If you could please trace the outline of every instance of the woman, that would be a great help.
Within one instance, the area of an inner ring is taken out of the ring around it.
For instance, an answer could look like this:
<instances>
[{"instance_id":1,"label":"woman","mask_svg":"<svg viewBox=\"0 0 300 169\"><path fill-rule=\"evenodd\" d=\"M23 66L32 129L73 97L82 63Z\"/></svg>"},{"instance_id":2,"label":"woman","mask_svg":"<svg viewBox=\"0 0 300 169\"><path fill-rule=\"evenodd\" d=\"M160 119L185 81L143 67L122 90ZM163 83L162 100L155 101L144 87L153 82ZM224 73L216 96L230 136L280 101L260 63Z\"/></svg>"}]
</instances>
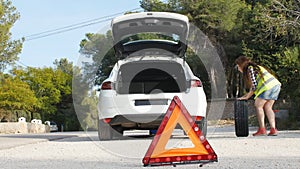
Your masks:
<instances>
[{"instance_id":1,"label":"woman","mask_svg":"<svg viewBox=\"0 0 300 169\"><path fill-rule=\"evenodd\" d=\"M255 136L261 136L267 134L264 121L266 113L270 126L269 136L276 136L278 133L275 122L275 116L274 112L272 108L274 103L277 99L280 92L281 83L270 73L266 69L259 65L253 62L245 56L239 56L235 61L238 67L238 70L242 73L247 86L251 88L248 93L237 99L242 100L246 100L250 98L254 94L256 112L259 125L259 128L257 132L252 135Z\"/></svg>"}]
</instances>

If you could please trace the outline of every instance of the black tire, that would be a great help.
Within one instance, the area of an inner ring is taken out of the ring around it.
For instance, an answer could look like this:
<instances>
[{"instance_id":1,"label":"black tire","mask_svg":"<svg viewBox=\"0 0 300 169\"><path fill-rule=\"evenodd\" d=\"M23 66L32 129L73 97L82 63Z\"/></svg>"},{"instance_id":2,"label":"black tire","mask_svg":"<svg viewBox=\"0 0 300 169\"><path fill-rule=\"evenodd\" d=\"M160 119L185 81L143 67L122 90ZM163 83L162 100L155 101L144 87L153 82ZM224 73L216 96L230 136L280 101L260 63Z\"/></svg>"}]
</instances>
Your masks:
<instances>
[{"instance_id":1,"label":"black tire","mask_svg":"<svg viewBox=\"0 0 300 169\"><path fill-rule=\"evenodd\" d=\"M106 123L101 120L98 120L98 136L100 141L111 140L112 140L113 136L113 131L111 130L113 130L110 125Z\"/></svg>"},{"instance_id":2,"label":"black tire","mask_svg":"<svg viewBox=\"0 0 300 169\"><path fill-rule=\"evenodd\" d=\"M205 117L203 120L203 124L202 128L201 132L202 130L203 136L205 136L206 138L207 132L207 120Z\"/></svg>"},{"instance_id":3,"label":"black tire","mask_svg":"<svg viewBox=\"0 0 300 169\"><path fill-rule=\"evenodd\" d=\"M196 123L199 127L204 137L205 136L206 138L207 132L207 120L208 119L204 118L200 121L196 121Z\"/></svg>"},{"instance_id":4,"label":"black tire","mask_svg":"<svg viewBox=\"0 0 300 169\"><path fill-rule=\"evenodd\" d=\"M112 126L113 139L115 139L122 140L128 138L125 136L123 136L123 133L124 129L120 126Z\"/></svg>"},{"instance_id":5,"label":"black tire","mask_svg":"<svg viewBox=\"0 0 300 169\"><path fill-rule=\"evenodd\" d=\"M249 134L248 117L248 110L247 101L245 100L236 100L234 104L234 110L235 128L235 133L237 137L247 137Z\"/></svg>"}]
</instances>

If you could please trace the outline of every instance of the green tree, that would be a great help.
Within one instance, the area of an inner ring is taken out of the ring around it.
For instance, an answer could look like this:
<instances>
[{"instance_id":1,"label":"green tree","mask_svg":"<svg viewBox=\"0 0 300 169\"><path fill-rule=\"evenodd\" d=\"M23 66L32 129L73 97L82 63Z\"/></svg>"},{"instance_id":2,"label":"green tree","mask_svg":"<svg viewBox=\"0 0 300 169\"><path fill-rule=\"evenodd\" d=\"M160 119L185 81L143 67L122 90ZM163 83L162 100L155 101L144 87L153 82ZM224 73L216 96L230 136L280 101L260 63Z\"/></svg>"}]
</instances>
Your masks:
<instances>
[{"instance_id":1,"label":"green tree","mask_svg":"<svg viewBox=\"0 0 300 169\"><path fill-rule=\"evenodd\" d=\"M70 62L65 58L61 58L60 60L56 59L53 64L54 64L55 68L55 69L60 70L65 73L71 76L73 75L73 69L75 69L72 62ZM70 80L69 78L68 80Z\"/></svg>"},{"instance_id":2,"label":"green tree","mask_svg":"<svg viewBox=\"0 0 300 169\"><path fill-rule=\"evenodd\" d=\"M20 40L11 40L11 35L10 30L14 24L19 18L20 16L16 9L12 4L10 0L0 0L0 52L0 71L3 72L9 64L13 64L17 59L18 61L18 54L21 52L22 46L24 39Z\"/></svg>"},{"instance_id":3,"label":"green tree","mask_svg":"<svg viewBox=\"0 0 300 169\"><path fill-rule=\"evenodd\" d=\"M64 130L71 131L80 130L80 124L75 110L73 98L72 93L75 91L71 91L73 83L73 77L74 71L78 71L78 68L73 66L73 63L68 61L66 58L62 58L62 59L54 61L55 69L54 67L55 72L60 71L58 72L63 72L65 81L63 90L61 90L61 97L60 102L56 104L56 107L57 111L49 117L55 121L59 124L64 126ZM78 96L73 96L76 97L80 97Z\"/></svg>"},{"instance_id":4,"label":"green tree","mask_svg":"<svg viewBox=\"0 0 300 169\"><path fill-rule=\"evenodd\" d=\"M91 128L96 128L92 126L91 118L95 119L95 102L91 105L84 101L89 99L88 92L89 88L86 84L82 82L82 77L80 73L80 69L77 67L73 67L73 63L68 61L67 59L61 59L59 60L55 60L54 64L54 68L15 68L10 71L10 74L1 74L0 79L0 120L4 117L9 121L16 121L18 117L25 116L29 121L33 118L38 118L44 120L52 120L58 123L59 126L64 125L64 130L73 131L82 129L78 119L82 121L86 120ZM76 113L76 104L83 106L79 106L78 113ZM74 90L72 96L72 86ZM93 115L91 112L93 107Z\"/></svg>"},{"instance_id":5,"label":"green tree","mask_svg":"<svg viewBox=\"0 0 300 169\"><path fill-rule=\"evenodd\" d=\"M77 117L82 127L82 128L86 128L86 125L85 120L88 115L87 113L89 113L89 107L94 105L88 105L83 103L86 97L89 97L89 92L90 88L88 83L83 79L85 79L84 77L85 75L81 73L80 69L74 69L72 83L72 89L73 105L77 115Z\"/></svg>"},{"instance_id":6,"label":"green tree","mask_svg":"<svg viewBox=\"0 0 300 169\"><path fill-rule=\"evenodd\" d=\"M290 90L290 85L294 86L297 92L297 80L292 81L289 77L297 77L295 73L300 68L296 66L298 64L299 56L298 50L300 43L300 6L299 1L295 0L290 1L282 0L278 1L272 0L267 0L262 3L257 3L252 11L249 11L241 17L245 22L242 33L244 43L243 47L245 55L252 57L254 61L263 65L264 65L275 73L283 84L282 89L282 95L284 99L294 95L294 92Z\"/></svg>"},{"instance_id":7,"label":"green tree","mask_svg":"<svg viewBox=\"0 0 300 169\"><path fill-rule=\"evenodd\" d=\"M281 94L281 98L285 98L287 101L291 102L290 113L289 112L290 117L290 121L288 124L290 128L299 128L300 127L298 122L300 118L299 116L300 106L299 101L300 103L300 45L298 45L298 46L286 48L283 52L277 53L274 57L278 58L279 64L275 67L277 67L277 72L276 72L282 84L283 93L282 91ZM298 124L297 127L293 126L293 124Z\"/></svg>"},{"instance_id":8,"label":"green tree","mask_svg":"<svg viewBox=\"0 0 300 169\"><path fill-rule=\"evenodd\" d=\"M91 130L89 129L94 129L94 130L98 128L98 113L97 108L98 98L95 91L94 91L89 94L91 95L86 96L83 100L81 104L83 105L81 106L89 107L85 110L88 110L84 113L86 114L84 119L83 120L82 124L84 128Z\"/></svg>"},{"instance_id":9,"label":"green tree","mask_svg":"<svg viewBox=\"0 0 300 169\"><path fill-rule=\"evenodd\" d=\"M38 99L39 107L34 111L41 114L42 121L50 115L53 114L57 111L56 103L57 105L61 100L62 94L71 94L71 89L70 85L67 85L67 79L66 74L59 70L55 70L52 68L33 68L29 67L25 70L21 71L14 71L12 76L15 76L22 81L27 83L34 92L37 99Z\"/></svg>"},{"instance_id":10,"label":"green tree","mask_svg":"<svg viewBox=\"0 0 300 169\"><path fill-rule=\"evenodd\" d=\"M39 104L37 98L36 98L34 93L30 88L30 87L27 83L22 81L19 79L9 75L5 75L0 81L0 106L2 110L2 114L5 110L5 112L9 113L10 120L16 121L18 117L22 116L20 115L27 117L31 117L30 113L34 113L35 109L39 108ZM25 114L23 113L21 112L25 112Z\"/></svg>"},{"instance_id":11,"label":"green tree","mask_svg":"<svg viewBox=\"0 0 300 169\"><path fill-rule=\"evenodd\" d=\"M256 60L265 64L272 68L277 65L277 58L271 55L284 51L286 47L291 47L299 45L300 41L300 22L298 18L300 17L300 7L299 2L295 0L289 1L282 0L280 1L270 0L263 4L257 3L252 13L248 14L243 18L250 24L246 24L254 31L243 32L243 33L247 39L245 39L245 45L247 54L251 56Z\"/></svg>"},{"instance_id":12,"label":"green tree","mask_svg":"<svg viewBox=\"0 0 300 169\"><path fill-rule=\"evenodd\" d=\"M99 85L101 84L103 80L107 78L109 74L117 60L113 48L113 44L112 35L111 31L108 31L105 35L103 34L96 34L88 33L86 34L86 38L81 41L80 46L80 52L83 56L92 60L92 62L88 62L84 63L84 80L89 84L91 89L94 85Z\"/></svg>"}]
</instances>

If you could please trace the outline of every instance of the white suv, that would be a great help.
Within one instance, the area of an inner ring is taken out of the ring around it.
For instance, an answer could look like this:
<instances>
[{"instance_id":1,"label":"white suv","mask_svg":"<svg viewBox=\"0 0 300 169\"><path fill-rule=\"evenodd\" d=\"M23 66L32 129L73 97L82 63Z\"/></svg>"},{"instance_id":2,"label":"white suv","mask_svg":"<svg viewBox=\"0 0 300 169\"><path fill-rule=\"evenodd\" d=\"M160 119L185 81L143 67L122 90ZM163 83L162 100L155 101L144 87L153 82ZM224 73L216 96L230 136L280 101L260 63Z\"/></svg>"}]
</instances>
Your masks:
<instances>
[{"instance_id":1,"label":"white suv","mask_svg":"<svg viewBox=\"0 0 300 169\"><path fill-rule=\"evenodd\" d=\"M178 96L191 115L206 135L206 109L207 105L206 98L200 79L194 75L185 60L186 45L189 28L189 23L187 17L179 14L162 12L145 12L141 13L130 14L118 17L112 20L112 30L115 46L114 44L115 53L120 59L113 68L110 75L102 84L99 96L98 109L99 120L98 123L98 134L100 140L107 140L122 137L125 130L148 130L150 134L154 134L158 128L170 103L174 96ZM144 33L144 35L152 34L163 35L161 39L152 39L129 41L123 39Z\"/></svg>"}]
</instances>

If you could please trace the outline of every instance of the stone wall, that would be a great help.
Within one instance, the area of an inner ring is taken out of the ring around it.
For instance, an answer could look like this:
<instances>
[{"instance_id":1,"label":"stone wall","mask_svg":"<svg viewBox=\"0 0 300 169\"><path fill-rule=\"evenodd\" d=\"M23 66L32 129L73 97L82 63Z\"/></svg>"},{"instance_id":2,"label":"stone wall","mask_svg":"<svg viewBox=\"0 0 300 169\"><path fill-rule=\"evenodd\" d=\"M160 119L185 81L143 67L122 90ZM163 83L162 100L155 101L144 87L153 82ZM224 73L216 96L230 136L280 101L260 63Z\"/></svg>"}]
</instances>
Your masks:
<instances>
[{"instance_id":1,"label":"stone wall","mask_svg":"<svg viewBox=\"0 0 300 169\"><path fill-rule=\"evenodd\" d=\"M31 123L21 122L4 122L0 123L0 134L8 134L25 133L45 133L50 132L50 128L48 125L40 124Z\"/></svg>"},{"instance_id":2,"label":"stone wall","mask_svg":"<svg viewBox=\"0 0 300 169\"><path fill-rule=\"evenodd\" d=\"M208 120L219 120L234 119L234 105L235 99L216 99L208 101L208 105L207 109L208 115ZM288 109L289 105L283 101L282 100L276 101L274 106L273 107L274 111L276 109L282 109L278 111L276 111L275 116L278 118L287 118L288 116L288 111L285 109ZM247 101L248 107L248 115L251 116L256 114L254 104L254 100L249 100Z\"/></svg>"},{"instance_id":3,"label":"stone wall","mask_svg":"<svg viewBox=\"0 0 300 169\"><path fill-rule=\"evenodd\" d=\"M216 99L208 101L207 111L208 115L208 120L215 120L234 119L234 104L235 100L233 99ZM255 114L254 108L253 101L249 100L248 102L247 100L248 108L248 114L251 115L254 113Z\"/></svg>"}]
</instances>

